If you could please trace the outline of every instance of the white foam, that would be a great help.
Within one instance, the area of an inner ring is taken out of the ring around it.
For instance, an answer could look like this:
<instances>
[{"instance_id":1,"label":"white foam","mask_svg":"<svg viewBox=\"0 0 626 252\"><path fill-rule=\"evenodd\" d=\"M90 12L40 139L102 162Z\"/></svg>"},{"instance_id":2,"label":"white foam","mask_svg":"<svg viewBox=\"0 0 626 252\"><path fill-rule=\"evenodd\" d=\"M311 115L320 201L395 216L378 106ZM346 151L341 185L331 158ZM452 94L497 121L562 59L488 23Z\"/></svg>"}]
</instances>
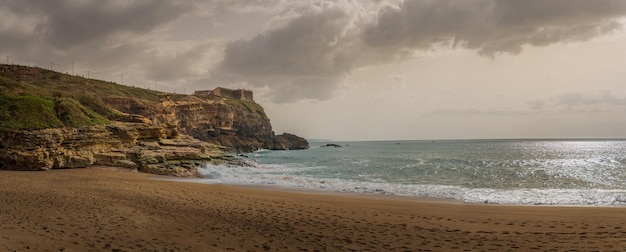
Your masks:
<instances>
[{"instance_id":1,"label":"white foam","mask_svg":"<svg viewBox=\"0 0 626 252\"><path fill-rule=\"evenodd\" d=\"M211 183L242 184L273 185L298 188L323 189L331 191L384 194L461 200L470 203L482 203L528 205L586 205L607 206L626 205L626 190L576 189L522 189L510 190L479 188L468 188L444 185L406 185L335 179L323 179L303 176L291 175L294 171L302 171L302 169L316 169L320 167L292 168L282 165L266 165L255 167L210 166L210 165L199 169L200 173L206 177L206 182Z\"/></svg>"},{"instance_id":2,"label":"white foam","mask_svg":"<svg viewBox=\"0 0 626 252\"><path fill-rule=\"evenodd\" d=\"M626 205L626 190L606 190L596 189L590 190L568 189L534 189L512 190L478 189L465 189L463 200L467 202L480 203L514 204L517 205L588 205L605 206Z\"/></svg>"}]
</instances>

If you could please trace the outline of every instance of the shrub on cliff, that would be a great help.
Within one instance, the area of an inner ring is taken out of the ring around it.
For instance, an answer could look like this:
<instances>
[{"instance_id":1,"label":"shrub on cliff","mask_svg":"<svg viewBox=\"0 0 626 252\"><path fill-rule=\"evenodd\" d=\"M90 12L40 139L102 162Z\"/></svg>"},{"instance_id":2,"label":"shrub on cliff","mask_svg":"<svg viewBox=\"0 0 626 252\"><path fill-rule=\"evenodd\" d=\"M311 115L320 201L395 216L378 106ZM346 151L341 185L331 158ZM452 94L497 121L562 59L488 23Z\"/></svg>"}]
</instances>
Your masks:
<instances>
[{"instance_id":1,"label":"shrub on cliff","mask_svg":"<svg viewBox=\"0 0 626 252\"><path fill-rule=\"evenodd\" d=\"M90 109L100 115L108 119L114 120L114 119L119 117L122 114L118 111L115 111L104 103L101 98L86 95L82 95L77 98L80 104Z\"/></svg>"},{"instance_id":2,"label":"shrub on cliff","mask_svg":"<svg viewBox=\"0 0 626 252\"><path fill-rule=\"evenodd\" d=\"M56 115L65 126L76 127L86 126L98 124L103 124L108 123L108 120L91 110L82 105L81 103L73 99L67 98L60 98L56 100L55 111Z\"/></svg>"},{"instance_id":3,"label":"shrub on cliff","mask_svg":"<svg viewBox=\"0 0 626 252\"><path fill-rule=\"evenodd\" d=\"M0 92L7 93L7 92L11 92L19 88L21 85L20 83L11 79L0 76Z\"/></svg>"}]
</instances>

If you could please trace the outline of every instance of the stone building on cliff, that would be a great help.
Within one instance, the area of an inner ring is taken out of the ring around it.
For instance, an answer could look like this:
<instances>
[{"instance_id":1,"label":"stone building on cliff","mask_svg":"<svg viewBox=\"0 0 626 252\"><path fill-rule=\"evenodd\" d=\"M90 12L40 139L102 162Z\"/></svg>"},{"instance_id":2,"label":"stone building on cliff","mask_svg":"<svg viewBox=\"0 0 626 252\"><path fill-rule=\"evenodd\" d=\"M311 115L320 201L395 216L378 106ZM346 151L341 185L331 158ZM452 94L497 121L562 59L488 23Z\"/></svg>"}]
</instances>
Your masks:
<instances>
[{"instance_id":1,"label":"stone building on cliff","mask_svg":"<svg viewBox=\"0 0 626 252\"><path fill-rule=\"evenodd\" d=\"M212 90L206 90L194 91L194 95L199 97L214 98L220 98L218 97L226 98L244 100L249 101L253 101L253 92L249 90L241 89L236 90L219 87Z\"/></svg>"}]
</instances>

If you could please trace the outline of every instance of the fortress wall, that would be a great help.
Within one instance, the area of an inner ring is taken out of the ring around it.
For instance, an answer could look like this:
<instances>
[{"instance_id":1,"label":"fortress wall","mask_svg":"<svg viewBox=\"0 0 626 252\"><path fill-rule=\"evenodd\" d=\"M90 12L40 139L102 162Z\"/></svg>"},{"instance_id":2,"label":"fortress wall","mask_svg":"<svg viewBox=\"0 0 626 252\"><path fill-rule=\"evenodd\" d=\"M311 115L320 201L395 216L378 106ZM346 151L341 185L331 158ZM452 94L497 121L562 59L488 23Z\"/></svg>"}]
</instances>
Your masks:
<instances>
[{"instance_id":1,"label":"fortress wall","mask_svg":"<svg viewBox=\"0 0 626 252\"><path fill-rule=\"evenodd\" d=\"M253 92L249 90L247 90L241 89L241 95L240 99L244 100L253 101L254 101L253 96Z\"/></svg>"},{"instance_id":2,"label":"fortress wall","mask_svg":"<svg viewBox=\"0 0 626 252\"><path fill-rule=\"evenodd\" d=\"M205 90L195 91L193 95L206 97L209 96L223 97L225 98L245 100L250 101L254 101L253 98L253 92L249 90L241 89L234 90L220 87L219 87L212 90Z\"/></svg>"}]
</instances>

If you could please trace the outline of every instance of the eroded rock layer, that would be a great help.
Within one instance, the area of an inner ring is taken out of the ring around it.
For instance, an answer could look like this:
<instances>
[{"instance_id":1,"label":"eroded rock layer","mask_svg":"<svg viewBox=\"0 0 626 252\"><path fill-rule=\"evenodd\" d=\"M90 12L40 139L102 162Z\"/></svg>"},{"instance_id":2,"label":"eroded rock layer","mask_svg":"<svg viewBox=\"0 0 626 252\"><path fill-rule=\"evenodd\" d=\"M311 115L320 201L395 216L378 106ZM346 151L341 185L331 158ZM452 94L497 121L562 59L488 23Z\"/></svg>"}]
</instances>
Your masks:
<instances>
[{"instance_id":1,"label":"eroded rock layer","mask_svg":"<svg viewBox=\"0 0 626 252\"><path fill-rule=\"evenodd\" d=\"M176 130L166 127L153 126L142 123L113 123L109 125L101 125L79 128L67 128L24 131L6 131L0 132L0 168L12 170L44 170L68 168L82 168L97 165L109 166L126 168L154 174L171 175L185 177L201 177L196 167L209 163L233 162L232 157L226 154L223 147L208 143L186 136L178 134Z\"/></svg>"}]
</instances>

